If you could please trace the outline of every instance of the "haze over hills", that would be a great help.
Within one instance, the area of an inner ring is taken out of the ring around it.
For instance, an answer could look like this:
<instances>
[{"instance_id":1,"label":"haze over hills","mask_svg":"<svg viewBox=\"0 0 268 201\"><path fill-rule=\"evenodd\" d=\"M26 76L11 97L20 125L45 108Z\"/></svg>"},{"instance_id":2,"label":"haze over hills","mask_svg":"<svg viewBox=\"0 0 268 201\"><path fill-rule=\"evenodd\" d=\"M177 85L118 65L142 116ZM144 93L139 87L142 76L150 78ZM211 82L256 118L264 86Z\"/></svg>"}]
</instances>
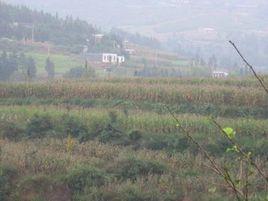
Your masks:
<instances>
[{"instance_id":1,"label":"haze over hills","mask_svg":"<svg viewBox=\"0 0 268 201\"><path fill-rule=\"evenodd\" d=\"M103 0L82 0L78 1L70 0L49 0L45 1L39 0L5 0L8 2L16 4L23 4L36 9L48 11L54 13L58 13L63 16L68 15L77 16L90 22L106 29L114 27L120 28L126 31L136 33L136 32L155 37L162 41L168 41L168 48L194 56L197 54L207 59L212 55L221 55L219 59L223 61L230 58L230 50L226 42L230 39L238 43L241 48L257 66L267 66L268 62L268 57L263 53L267 51L268 47L267 43L268 39L268 2L265 0L238 0L234 1L224 0L145 0L111 0L107 1ZM232 65L233 61L224 65Z\"/></svg>"},{"instance_id":2,"label":"haze over hills","mask_svg":"<svg viewBox=\"0 0 268 201\"><path fill-rule=\"evenodd\" d=\"M263 20L268 18L267 10L268 4L266 0L245 0L247 1L237 0L232 2L224 0L201 0L197 1L189 0L162 0L158 1L152 0L123 0L119 1L115 0L106 1L102 0L98 1L94 0L80 0L79 2L71 0L59 1L61 0L49 0L45 1L39 0L6 0L9 2L19 4L24 4L37 9L43 9L52 12L57 12L63 15L67 15L71 14L87 20L92 23L105 27L122 27L127 30L137 31L157 36L160 38L166 35L176 33L183 31L197 29L203 27L209 27L217 29L220 31L251 30L267 30L268 20Z\"/></svg>"}]
</instances>

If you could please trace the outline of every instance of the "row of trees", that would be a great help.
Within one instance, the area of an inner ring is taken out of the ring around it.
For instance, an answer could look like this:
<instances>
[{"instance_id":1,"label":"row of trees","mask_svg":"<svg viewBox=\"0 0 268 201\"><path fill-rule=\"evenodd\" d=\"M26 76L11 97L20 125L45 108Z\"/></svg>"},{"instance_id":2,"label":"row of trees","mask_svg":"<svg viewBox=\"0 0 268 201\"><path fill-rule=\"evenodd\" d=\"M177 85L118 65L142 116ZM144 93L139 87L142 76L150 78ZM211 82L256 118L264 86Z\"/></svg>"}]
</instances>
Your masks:
<instances>
[{"instance_id":1,"label":"row of trees","mask_svg":"<svg viewBox=\"0 0 268 201\"><path fill-rule=\"evenodd\" d=\"M1 53L0 60L0 81L7 81L12 77L13 79L20 80L33 80L37 75L37 69L36 64L33 58L32 57L28 57L24 54L22 53L18 55L19 54L13 53L9 54L5 51ZM45 65L45 69L48 75L48 78L54 78L55 74L55 66L53 62L48 58Z\"/></svg>"},{"instance_id":2,"label":"row of trees","mask_svg":"<svg viewBox=\"0 0 268 201\"><path fill-rule=\"evenodd\" d=\"M9 80L12 75L17 76L23 77L25 80L28 79L32 79L36 77L37 71L36 65L34 60L30 57L27 57L23 54L18 55L14 53L10 54L5 53L4 51L1 55L0 60L0 79L1 81L5 81ZM17 73L16 75L14 74Z\"/></svg>"},{"instance_id":3,"label":"row of trees","mask_svg":"<svg viewBox=\"0 0 268 201\"><path fill-rule=\"evenodd\" d=\"M123 38L133 43L138 44L144 46L150 47L154 49L162 49L161 42L154 38L141 35L138 33L135 34L129 33L117 28L113 28L111 31L111 34L115 35L121 38Z\"/></svg>"},{"instance_id":4,"label":"row of trees","mask_svg":"<svg viewBox=\"0 0 268 201\"><path fill-rule=\"evenodd\" d=\"M139 77L181 77L198 77L203 76L201 77L206 77L210 76L210 74L206 68L191 67L187 68L161 68L149 67L145 67L141 70L137 70L134 72L134 76Z\"/></svg>"},{"instance_id":5,"label":"row of trees","mask_svg":"<svg viewBox=\"0 0 268 201\"><path fill-rule=\"evenodd\" d=\"M26 39L35 41L42 42L48 41L61 46L65 47L74 52L80 53L86 43L90 41L94 41L94 34L99 33L99 31L94 27L86 22L79 19L74 19L73 17L69 16L64 19L58 17L58 15L53 16L53 15L42 12L30 10L29 8L25 7L13 6L0 2L0 37L12 38L18 40ZM117 45L114 44L118 42L113 37L107 34L101 42L97 44L91 44L90 50L93 51L106 50L117 49Z\"/></svg>"}]
</instances>

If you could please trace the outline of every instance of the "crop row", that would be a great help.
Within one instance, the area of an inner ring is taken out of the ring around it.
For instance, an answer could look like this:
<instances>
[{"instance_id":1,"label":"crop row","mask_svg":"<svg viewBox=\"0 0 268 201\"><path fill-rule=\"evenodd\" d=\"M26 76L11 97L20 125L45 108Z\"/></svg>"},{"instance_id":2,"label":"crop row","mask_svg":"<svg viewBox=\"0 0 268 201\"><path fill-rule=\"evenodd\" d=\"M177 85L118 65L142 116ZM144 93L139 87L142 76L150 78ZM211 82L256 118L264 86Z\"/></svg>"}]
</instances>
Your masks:
<instances>
[{"instance_id":1,"label":"crop row","mask_svg":"<svg viewBox=\"0 0 268 201\"><path fill-rule=\"evenodd\" d=\"M123 84L117 83L116 84L110 83L95 82L91 83L81 82L59 82L50 84L48 83L24 84L0 84L0 98L25 98L29 97L46 98L58 98L67 99L71 98L94 99L106 99L110 100L117 99L137 101L148 101L156 103L175 104L179 105L182 104L211 104L256 107L261 107L265 108L268 107L268 98L264 92L260 89L249 87L243 88L220 86L206 85L208 86L180 85L172 85L168 86L159 84L154 85L141 83L127 83Z\"/></svg>"},{"instance_id":2,"label":"crop row","mask_svg":"<svg viewBox=\"0 0 268 201\"><path fill-rule=\"evenodd\" d=\"M107 121L109 118L109 113L116 113L118 121L123 128L134 129L141 129L145 131L156 133L166 133L166 134L177 131L175 122L169 114L164 114L162 115L150 112L134 111L129 111L129 115L119 110L99 109L93 109L73 108L58 106L16 106L12 107L8 106L0 106L0 119L9 119L13 121L26 122L33 116L36 114L48 114L56 119L61 116L66 114L70 114L76 117L90 125L95 123L96 121L103 122ZM268 120L261 120L238 118L236 120L223 118L217 118L218 121L221 122L222 126L229 126L234 128L243 135L248 134L256 135L261 134L267 134L268 126ZM214 134L217 129L211 122L208 117L189 114L177 115L177 117L182 125L192 133L201 132L199 133Z\"/></svg>"},{"instance_id":3,"label":"crop row","mask_svg":"<svg viewBox=\"0 0 268 201\"><path fill-rule=\"evenodd\" d=\"M0 105L4 106L27 105L61 105L66 106L68 105L72 107L75 106L85 108L115 108L123 110L127 112L130 110L138 110L154 112L160 114L164 114L168 113L168 111L165 104L159 103L154 103L147 101L136 101L115 99L111 100L105 99L94 99L72 98L65 99L59 98L56 99L52 98L41 98L29 97L27 98L4 98L0 99ZM261 107L237 106L229 105L201 104L194 104L184 103L186 104L174 105L169 105L173 112L177 114L184 114L188 113L206 116L211 115L217 117L238 118L244 117L248 117L258 119L268 119L268 107L265 108Z\"/></svg>"},{"instance_id":4,"label":"crop row","mask_svg":"<svg viewBox=\"0 0 268 201\"><path fill-rule=\"evenodd\" d=\"M42 138L48 136L53 136L59 138L66 138L69 134L83 142L90 140L98 140L105 143L143 148L158 150L163 150L179 152L183 152L187 150L191 152L196 152L196 148L193 147L185 137L184 133L178 129L173 119L168 115L159 115L154 113L150 113L131 111L128 115L119 111L110 111L98 109L74 109L59 107L0 107L0 117L1 137L13 140L20 140L24 138ZM221 123L223 127L231 127L236 130L239 141L244 145L246 149L253 151L258 155L265 155L268 148L265 140L267 137L268 124L267 120L239 119L234 120L230 119L220 119L216 119ZM213 153L217 155L222 155L229 145L221 135L219 131L208 118L194 115L179 115L178 117L180 124Z\"/></svg>"},{"instance_id":5,"label":"crop row","mask_svg":"<svg viewBox=\"0 0 268 201\"><path fill-rule=\"evenodd\" d=\"M119 78L109 78L98 80L98 82L120 83L122 84L129 83L140 83L149 84L153 84L180 85L207 85L226 86L247 87L260 87L260 86L257 80L253 77L248 77L246 78L239 78L241 79L235 78L222 79L202 78L179 78L181 79L173 78L129 78L125 79ZM266 76L262 79L267 80L268 76Z\"/></svg>"}]
</instances>

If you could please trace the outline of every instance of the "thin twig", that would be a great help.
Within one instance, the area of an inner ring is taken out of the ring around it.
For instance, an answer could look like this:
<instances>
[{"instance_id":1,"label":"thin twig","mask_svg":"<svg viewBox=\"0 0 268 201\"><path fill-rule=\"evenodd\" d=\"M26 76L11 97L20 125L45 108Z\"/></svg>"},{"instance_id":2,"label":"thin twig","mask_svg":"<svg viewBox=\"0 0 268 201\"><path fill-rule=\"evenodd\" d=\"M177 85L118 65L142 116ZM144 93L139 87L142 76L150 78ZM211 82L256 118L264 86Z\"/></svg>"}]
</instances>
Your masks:
<instances>
[{"instance_id":1,"label":"thin twig","mask_svg":"<svg viewBox=\"0 0 268 201\"><path fill-rule=\"evenodd\" d=\"M237 147L237 150L240 154L242 156L256 169L261 177L268 183L268 178L262 171L254 161L251 156L250 156L242 150L240 145L232 139L229 137L228 137L226 133L222 127L215 119L211 118L212 121L222 133L227 140L233 145Z\"/></svg>"},{"instance_id":2,"label":"thin twig","mask_svg":"<svg viewBox=\"0 0 268 201\"><path fill-rule=\"evenodd\" d=\"M225 173L225 177L223 178L227 181L225 182L229 181L232 187L232 189L233 189L236 196L236 199L239 201L241 200L239 196L239 192L236 186L236 185L232 179L230 174L227 168L224 168Z\"/></svg>"},{"instance_id":3,"label":"thin twig","mask_svg":"<svg viewBox=\"0 0 268 201\"><path fill-rule=\"evenodd\" d=\"M224 179L225 181L231 188L234 192L238 201L241 201L240 196L243 197L244 197L243 193L239 190L238 190L236 186L232 180L231 177L226 176L226 171L222 169L210 155L192 136L183 126L181 126L180 122L173 112L171 110L167 105L165 105L168 111L173 118L176 122L178 124L178 128L180 128L190 141L195 144L198 148L205 156L209 161L211 163L212 167L211 169Z\"/></svg>"},{"instance_id":4,"label":"thin twig","mask_svg":"<svg viewBox=\"0 0 268 201\"><path fill-rule=\"evenodd\" d=\"M246 59L242 54L236 45L231 41L229 41L229 42L234 48L239 55L245 63L251 70L256 78L258 80L262 87L265 91L267 94L268 96L268 89L265 84L263 80L257 73L254 68Z\"/></svg>"},{"instance_id":5,"label":"thin twig","mask_svg":"<svg viewBox=\"0 0 268 201\"><path fill-rule=\"evenodd\" d=\"M245 186L245 190L244 188L245 194L244 192L245 196L246 201L250 200L249 199L249 187L248 189L249 185L249 170L247 166L245 168L245 179L246 181ZM243 165L243 160L242 163Z\"/></svg>"}]
</instances>

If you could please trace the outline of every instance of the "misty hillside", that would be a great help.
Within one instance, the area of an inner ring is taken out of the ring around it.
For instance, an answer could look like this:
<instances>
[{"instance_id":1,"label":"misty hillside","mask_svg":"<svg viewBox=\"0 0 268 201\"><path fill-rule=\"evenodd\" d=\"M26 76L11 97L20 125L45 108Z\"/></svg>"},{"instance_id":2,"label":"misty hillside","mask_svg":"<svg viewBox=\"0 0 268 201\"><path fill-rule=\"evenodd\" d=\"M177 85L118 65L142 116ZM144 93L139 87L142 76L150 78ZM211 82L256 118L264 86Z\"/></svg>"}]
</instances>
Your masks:
<instances>
[{"instance_id":1,"label":"misty hillside","mask_svg":"<svg viewBox=\"0 0 268 201\"><path fill-rule=\"evenodd\" d=\"M244 53L248 56L251 62L260 69L267 70L268 58L266 54L268 48L266 44L268 40L268 2L265 0L238 0L234 1L216 0L143 0L112 0L108 1L104 0L80 0L79 2L71 0L49 0L45 1L39 0L5 0L10 3L27 5L33 8L48 11L52 13L57 13L62 16L70 15L78 16L91 23L106 29L114 27L133 33L140 33L151 37L152 36L166 43L166 46L169 50L181 53L193 57L198 54L206 60L216 54L221 64L228 67L235 62L240 62L239 58L235 56L228 44L227 40L232 40L236 42Z\"/></svg>"},{"instance_id":2,"label":"misty hillside","mask_svg":"<svg viewBox=\"0 0 268 201\"><path fill-rule=\"evenodd\" d=\"M49 0L45 1L39 0L6 0L9 2L29 5L34 8L47 10L53 12L58 12L63 15L72 13L75 16L79 16L94 24L100 25L106 27L122 27L130 31L141 31L148 34L155 35L159 37L166 38L169 34L206 27L214 28L220 31L243 30L262 30L267 28L268 20L262 20L268 17L267 11L268 5L267 1L263 0L248 0L244 1L240 0L229 2L221 0L201 0L197 1L189 0L162 0L158 1L152 0L124 0L120 1L114 0L107 1L85 0L81 0L78 2L70 0L60 1L62 0Z\"/></svg>"},{"instance_id":3,"label":"misty hillside","mask_svg":"<svg viewBox=\"0 0 268 201\"><path fill-rule=\"evenodd\" d=\"M35 11L23 6L13 6L0 2L0 38L7 38L20 41L22 40L26 41L45 42L49 42L62 47L66 47L73 52L80 53L86 44L91 52L108 51L119 51L118 47L115 44L121 45L122 41L114 35L108 34L104 34L103 40L96 45L94 35L102 32L85 21L69 16L61 17L40 11Z\"/></svg>"}]
</instances>

